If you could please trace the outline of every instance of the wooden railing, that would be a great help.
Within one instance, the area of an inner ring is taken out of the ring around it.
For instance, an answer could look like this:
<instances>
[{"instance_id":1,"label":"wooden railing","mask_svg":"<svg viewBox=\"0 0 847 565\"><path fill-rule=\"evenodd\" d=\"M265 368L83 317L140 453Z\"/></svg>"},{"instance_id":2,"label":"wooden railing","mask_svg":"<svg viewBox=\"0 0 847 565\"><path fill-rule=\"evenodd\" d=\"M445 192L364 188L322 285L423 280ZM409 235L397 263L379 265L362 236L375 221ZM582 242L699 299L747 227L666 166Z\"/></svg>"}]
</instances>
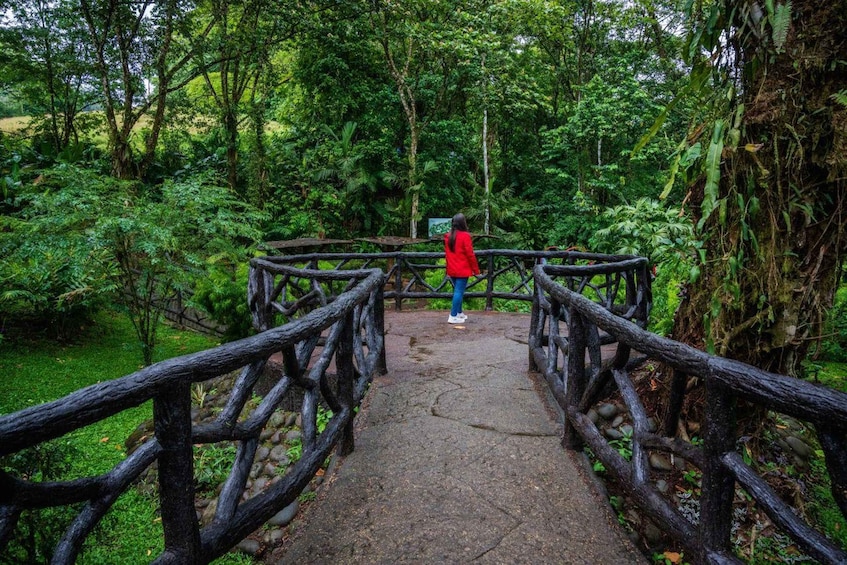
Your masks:
<instances>
[{"instance_id":1,"label":"wooden railing","mask_svg":"<svg viewBox=\"0 0 847 565\"><path fill-rule=\"evenodd\" d=\"M622 310L588 300L573 287L556 283L568 270L561 267L538 266L533 270L536 292L529 341L531 364L542 372L549 387L565 415L564 447L581 452L586 445L640 509L685 549L686 560L699 563L740 563L731 550L732 507L736 481L776 523L810 556L824 563L847 563L847 553L806 522L743 459L736 449L736 403L739 399L814 425L823 450L835 500L843 513L847 517L847 395L797 379L766 372L740 362L713 356L688 346L644 331L638 305ZM683 459L702 471L699 523L692 523L658 491L648 460L650 451L662 451ZM659 431L651 432L647 413L629 373L630 356L635 351L674 369L673 380L665 420ZM617 388L633 424L631 460L625 458L609 444L587 414L609 384ZM695 446L676 437L688 377L698 377L704 384L706 393L703 446ZM616 343L614 357L605 363L600 348L603 343Z\"/></svg>"},{"instance_id":2,"label":"wooden railing","mask_svg":"<svg viewBox=\"0 0 847 565\"><path fill-rule=\"evenodd\" d=\"M82 504L81 509L55 548L52 563L74 563L85 540L119 496L155 462L158 466L158 481L165 549L154 562L187 564L211 562L263 524L297 497L336 446L343 455L353 450L353 413L383 356L382 323L384 274L374 269L320 274L321 281L343 279L345 291L321 308L301 302L302 316L282 326L262 325L263 333L206 351L161 362L124 377L78 390L67 397L0 417L0 458L64 435L152 399L155 436L105 474L51 483L29 481L0 470L0 553L5 548L24 510ZM279 404L291 389L302 389L302 458L290 467L282 479L246 501L243 497L261 434ZM237 452L218 500L213 521L201 529L196 516L193 468L193 444L237 441ZM227 402L212 424L194 425L191 418L191 385L240 370ZM284 373L254 409L246 408L270 355L282 353ZM318 394L334 414L321 434L317 431ZM328 379L327 372L333 362L336 378Z\"/></svg>"},{"instance_id":3,"label":"wooden railing","mask_svg":"<svg viewBox=\"0 0 847 565\"><path fill-rule=\"evenodd\" d=\"M537 264L583 266L614 263L618 266L592 281L592 271L571 270L567 276L570 288L580 288L594 299L611 305L618 295L617 289L622 284L636 284L636 273L632 270L633 264L621 263L638 259L629 255L609 255L569 251L532 251L504 249L490 249L475 252L483 275L469 278L465 299L484 299L487 311L493 309L495 301L514 300L531 303L533 299L532 269ZM415 300L448 299L452 298L452 286L445 273L444 252L392 252L388 253L321 253L266 257L251 262L254 268L269 270L283 266L322 271L353 269L378 268L386 273L385 300L394 302L395 309L400 310L404 302ZM308 278L288 276L282 283L291 294L290 298L310 295L326 302L343 289L343 280L319 285ZM651 299L649 278L644 260L638 263L642 297L640 316L646 321ZM278 305L274 310L279 313L297 307L293 299L284 307ZM281 287L276 294L286 296Z\"/></svg>"}]
</instances>

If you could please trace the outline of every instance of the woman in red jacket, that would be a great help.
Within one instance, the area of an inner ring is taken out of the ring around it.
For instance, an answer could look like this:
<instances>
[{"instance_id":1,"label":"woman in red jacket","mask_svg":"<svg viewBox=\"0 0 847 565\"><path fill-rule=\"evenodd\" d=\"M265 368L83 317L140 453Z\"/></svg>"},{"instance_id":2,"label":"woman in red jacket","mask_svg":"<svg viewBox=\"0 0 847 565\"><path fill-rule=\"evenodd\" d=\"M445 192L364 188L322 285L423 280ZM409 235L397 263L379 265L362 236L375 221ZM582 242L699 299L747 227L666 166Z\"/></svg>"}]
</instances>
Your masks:
<instances>
[{"instance_id":1,"label":"woman in red jacket","mask_svg":"<svg viewBox=\"0 0 847 565\"><path fill-rule=\"evenodd\" d=\"M453 284L454 290L450 315L447 323L456 324L464 322L468 317L463 313L463 298L469 276L474 275L479 275L480 271L473 248L471 238L464 215L458 212L452 219L451 229L445 236L446 273Z\"/></svg>"}]
</instances>

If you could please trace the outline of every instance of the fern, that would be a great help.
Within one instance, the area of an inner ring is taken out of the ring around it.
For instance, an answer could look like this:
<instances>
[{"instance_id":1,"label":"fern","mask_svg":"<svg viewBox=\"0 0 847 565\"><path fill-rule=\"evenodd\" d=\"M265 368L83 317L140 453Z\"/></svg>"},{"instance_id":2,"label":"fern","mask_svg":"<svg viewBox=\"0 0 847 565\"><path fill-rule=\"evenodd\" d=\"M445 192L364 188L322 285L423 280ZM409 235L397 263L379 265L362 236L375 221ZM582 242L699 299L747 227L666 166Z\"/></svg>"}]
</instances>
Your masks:
<instances>
[{"instance_id":1,"label":"fern","mask_svg":"<svg viewBox=\"0 0 847 565\"><path fill-rule=\"evenodd\" d=\"M791 0L787 0L784 4L777 5L771 17L771 25L773 30L772 35L773 41L777 52L782 51L786 40L791 19L791 8L792 10Z\"/></svg>"},{"instance_id":2,"label":"fern","mask_svg":"<svg viewBox=\"0 0 847 565\"><path fill-rule=\"evenodd\" d=\"M843 106L847 107L847 90L842 90L830 96L838 103Z\"/></svg>"}]
</instances>

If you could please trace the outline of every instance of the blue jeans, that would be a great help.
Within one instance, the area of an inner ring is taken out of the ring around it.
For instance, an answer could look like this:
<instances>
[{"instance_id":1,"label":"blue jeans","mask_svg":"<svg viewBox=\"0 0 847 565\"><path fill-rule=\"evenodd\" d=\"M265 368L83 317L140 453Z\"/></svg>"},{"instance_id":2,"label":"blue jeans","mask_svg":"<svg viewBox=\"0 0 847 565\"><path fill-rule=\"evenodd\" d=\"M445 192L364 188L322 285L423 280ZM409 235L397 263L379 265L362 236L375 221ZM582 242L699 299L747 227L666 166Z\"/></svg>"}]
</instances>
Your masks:
<instances>
[{"instance_id":1,"label":"blue jeans","mask_svg":"<svg viewBox=\"0 0 847 565\"><path fill-rule=\"evenodd\" d=\"M451 282L453 283L454 289L451 308L451 316L455 316L464 310L462 305L464 293L468 282L468 278L451 277Z\"/></svg>"}]
</instances>

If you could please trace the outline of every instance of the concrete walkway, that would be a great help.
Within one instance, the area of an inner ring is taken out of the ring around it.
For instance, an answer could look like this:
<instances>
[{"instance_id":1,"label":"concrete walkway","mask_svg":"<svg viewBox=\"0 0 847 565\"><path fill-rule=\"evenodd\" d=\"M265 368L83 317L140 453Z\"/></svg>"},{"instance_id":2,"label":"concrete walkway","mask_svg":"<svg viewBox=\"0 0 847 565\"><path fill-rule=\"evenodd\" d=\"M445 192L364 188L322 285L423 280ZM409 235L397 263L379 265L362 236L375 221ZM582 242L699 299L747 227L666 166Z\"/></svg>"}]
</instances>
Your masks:
<instances>
[{"instance_id":1,"label":"concrete walkway","mask_svg":"<svg viewBox=\"0 0 847 565\"><path fill-rule=\"evenodd\" d=\"M560 446L561 427L547 403L544 391L527 371L529 315L471 312L464 326L447 325L447 312L386 312L387 375L376 378L357 421L356 450L342 462L335 475L312 506L279 563L502 563L619 564L647 562L620 530L606 502L595 492L577 460Z\"/></svg>"}]
</instances>

